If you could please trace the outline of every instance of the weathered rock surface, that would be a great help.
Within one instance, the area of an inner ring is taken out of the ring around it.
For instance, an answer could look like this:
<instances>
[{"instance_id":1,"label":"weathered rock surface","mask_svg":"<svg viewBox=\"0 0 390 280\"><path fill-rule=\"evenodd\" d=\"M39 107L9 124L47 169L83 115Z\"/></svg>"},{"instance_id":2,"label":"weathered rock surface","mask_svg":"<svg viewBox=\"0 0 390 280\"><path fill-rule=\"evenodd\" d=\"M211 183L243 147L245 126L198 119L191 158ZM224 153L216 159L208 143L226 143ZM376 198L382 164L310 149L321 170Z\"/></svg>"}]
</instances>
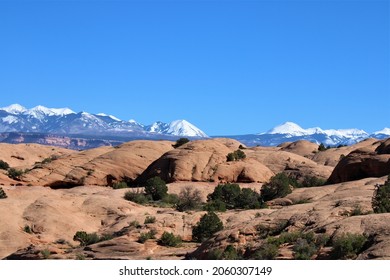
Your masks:
<instances>
[{"instance_id":1,"label":"weathered rock surface","mask_svg":"<svg viewBox=\"0 0 390 280\"><path fill-rule=\"evenodd\" d=\"M354 150L340 161L334 170L328 181L331 183L338 183L370 177L381 177L390 174L390 154L387 154L390 144L390 140L385 140L383 141L379 141L370 146L368 146Z\"/></svg>"},{"instance_id":2,"label":"weathered rock surface","mask_svg":"<svg viewBox=\"0 0 390 280\"><path fill-rule=\"evenodd\" d=\"M173 148L172 146L173 142L165 141L133 141L121 145L117 147L102 147L84 151L64 157L44 165L40 165L24 176L25 180L36 185L45 185L55 187L61 187L83 185L111 185L115 182L122 181L133 181L154 161Z\"/></svg>"}]
</instances>

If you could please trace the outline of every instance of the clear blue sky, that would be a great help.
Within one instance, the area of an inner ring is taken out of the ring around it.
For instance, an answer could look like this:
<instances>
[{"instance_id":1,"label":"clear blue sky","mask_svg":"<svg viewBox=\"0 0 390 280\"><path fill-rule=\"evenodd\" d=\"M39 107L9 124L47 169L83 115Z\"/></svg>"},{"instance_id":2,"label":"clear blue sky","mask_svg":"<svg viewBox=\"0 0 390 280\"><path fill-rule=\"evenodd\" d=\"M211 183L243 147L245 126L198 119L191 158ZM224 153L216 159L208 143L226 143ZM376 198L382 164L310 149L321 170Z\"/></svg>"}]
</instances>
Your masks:
<instances>
[{"instance_id":1,"label":"clear blue sky","mask_svg":"<svg viewBox=\"0 0 390 280\"><path fill-rule=\"evenodd\" d=\"M177 119L187 119L210 135L226 135L262 132L285 121L293 121L305 128L316 126L324 128L361 128L370 132L390 126L390 16L389 1L140 1L66 1L0 0L0 107L15 103L30 107L41 105L49 107L69 107L76 111L105 112L126 120L134 119L147 125L157 120L168 122Z\"/></svg>"}]
</instances>

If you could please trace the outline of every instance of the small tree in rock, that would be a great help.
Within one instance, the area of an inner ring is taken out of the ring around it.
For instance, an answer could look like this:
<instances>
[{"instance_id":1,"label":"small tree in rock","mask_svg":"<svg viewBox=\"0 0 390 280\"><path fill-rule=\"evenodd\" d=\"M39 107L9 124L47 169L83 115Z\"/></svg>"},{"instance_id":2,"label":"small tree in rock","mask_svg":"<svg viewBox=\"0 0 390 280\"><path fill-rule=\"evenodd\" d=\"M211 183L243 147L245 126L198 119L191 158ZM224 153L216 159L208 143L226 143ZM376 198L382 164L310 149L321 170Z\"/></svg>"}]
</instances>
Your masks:
<instances>
[{"instance_id":1,"label":"small tree in rock","mask_svg":"<svg viewBox=\"0 0 390 280\"><path fill-rule=\"evenodd\" d=\"M165 182L159 177L155 177L151 178L146 181L145 192L147 195L151 195L152 199L155 201L160 200L166 196L168 191L168 187L167 187Z\"/></svg>"},{"instance_id":2,"label":"small tree in rock","mask_svg":"<svg viewBox=\"0 0 390 280\"><path fill-rule=\"evenodd\" d=\"M175 148L177 148L191 141L187 138L180 138L180 140L179 138L173 146Z\"/></svg>"},{"instance_id":3,"label":"small tree in rock","mask_svg":"<svg viewBox=\"0 0 390 280\"><path fill-rule=\"evenodd\" d=\"M0 169L7 170L8 170L9 166L10 165L6 162L2 160L0 160Z\"/></svg>"},{"instance_id":4,"label":"small tree in rock","mask_svg":"<svg viewBox=\"0 0 390 280\"><path fill-rule=\"evenodd\" d=\"M0 199L4 199L8 197L7 196L4 190L0 187Z\"/></svg>"},{"instance_id":5,"label":"small tree in rock","mask_svg":"<svg viewBox=\"0 0 390 280\"><path fill-rule=\"evenodd\" d=\"M209 238L215 233L222 230L223 228L223 224L222 222L217 215L213 212L208 212L208 213L204 215L193 229L192 231L193 239L198 242L203 242L203 241L208 239Z\"/></svg>"},{"instance_id":6,"label":"small tree in rock","mask_svg":"<svg viewBox=\"0 0 390 280\"><path fill-rule=\"evenodd\" d=\"M389 213L390 211L390 176L389 174L387 181L382 185L376 185L375 188L374 194L372 200L372 206L375 213Z\"/></svg>"}]
</instances>

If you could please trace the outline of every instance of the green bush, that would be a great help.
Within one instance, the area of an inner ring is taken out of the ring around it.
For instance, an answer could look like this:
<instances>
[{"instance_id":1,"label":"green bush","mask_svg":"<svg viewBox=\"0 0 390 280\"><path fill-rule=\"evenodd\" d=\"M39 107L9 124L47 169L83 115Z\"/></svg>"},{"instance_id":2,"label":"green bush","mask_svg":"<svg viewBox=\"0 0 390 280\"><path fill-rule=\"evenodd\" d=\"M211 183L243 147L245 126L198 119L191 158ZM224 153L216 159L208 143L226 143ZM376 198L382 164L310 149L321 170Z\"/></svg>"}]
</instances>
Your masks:
<instances>
[{"instance_id":1,"label":"green bush","mask_svg":"<svg viewBox=\"0 0 390 280\"><path fill-rule=\"evenodd\" d=\"M222 230L223 228L223 224L222 222L217 215L213 212L208 212L208 213L201 217L200 221L197 224L193 229L192 231L193 239L198 242L203 242L203 241L208 239L209 238L215 233Z\"/></svg>"},{"instance_id":2,"label":"green bush","mask_svg":"<svg viewBox=\"0 0 390 280\"><path fill-rule=\"evenodd\" d=\"M280 173L272 177L268 183L264 184L261 190L261 196L264 201L268 201L277 198L284 197L292 192L290 184L291 184L291 178L290 178L284 173Z\"/></svg>"},{"instance_id":3,"label":"green bush","mask_svg":"<svg viewBox=\"0 0 390 280\"><path fill-rule=\"evenodd\" d=\"M6 162L2 160L0 160L0 169L7 170L9 169L9 164Z\"/></svg>"},{"instance_id":4,"label":"green bush","mask_svg":"<svg viewBox=\"0 0 390 280\"><path fill-rule=\"evenodd\" d=\"M310 187L322 186L325 185L326 181L327 180L323 179L313 176L305 176L300 186L305 188Z\"/></svg>"},{"instance_id":5,"label":"green bush","mask_svg":"<svg viewBox=\"0 0 390 280\"><path fill-rule=\"evenodd\" d=\"M145 219L144 224L154 224L156 221L156 217L152 216L147 216Z\"/></svg>"},{"instance_id":6,"label":"green bush","mask_svg":"<svg viewBox=\"0 0 390 280\"><path fill-rule=\"evenodd\" d=\"M101 238L95 233L87 233L84 231L79 231L74 235L73 240L75 241L79 241L81 246L86 246L91 245L97 243L101 241Z\"/></svg>"},{"instance_id":7,"label":"green bush","mask_svg":"<svg viewBox=\"0 0 390 280\"><path fill-rule=\"evenodd\" d=\"M190 210L199 209L201 206L202 202L201 195L199 190L193 190L189 187L186 187L180 192L179 197L179 202L177 205L176 209L181 212L187 211Z\"/></svg>"},{"instance_id":8,"label":"green bush","mask_svg":"<svg viewBox=\"0 0 390 280\"><path fill-rule=\"evenodd\" d=\"M367 241L367 237L364 236L364 235L358 234L347 233L333 240L333 244L332 257L335 259L354 259L362 250Z\"/></svg>"},{"instance_id":9,"label":"green bush","mask_svg":"<svg viewBox=\"0 0 390 280\"><path fill-rule=\"evenodd\" d=\"M156 176L156 177L151 178L146 181L145 192L146 194L151 196L154 201L160 200L167 195L168 188L165 183L160 177Z\"/></svg>"},{"instance_id":10,"label":"green bush","mask_svg":"<svg viewBox=\"0 0 390 280\"><path fill-rule=\"evenodd\" d=\"M294 257L294 259L299 260L310 260L312 257L317 251L316 245L312 243L305 239L301 238L299 238L296 242L293 247Z\"/></svg>"},{"instance_id":11,"label":"green bush","mask_svg":"<svg viewBox=\"0 0 390 280\"><path fill-rule=\"evenodd\" d=\"M243 188L240 193L235 202L235 208L246 209L258 209L263 207L263 204L259 193L249 188Z\"/></svg>"},{"instance_id":12,"label":"green bush","mask_svg":"<svg viewBox=\"0 0 390 280\"><path fill-rule=\"evenodd\" d=\"M187 138L181 138L179 139L178 139L174 145L171 145L175 148L177 148L191 141Z\"/></svg>"},{"instance_id":13,"label":"green bush","mask_svg":"<svg viewBox=\"0 0 390 280\"><path fill-rule=\"evenodd\" d=\"M236 202L241 192L240 186L237 184L226 183L228 184L219 184L214 190L214 192L208 195L208 201L214 201L219 200L225 203L227 209L231 209L235 208Z\"/></svg>"},{"instance_id":14,"label":"green bush","mask_svg":"<svg viewBox=\"0 0 390 280\"><path fill-rule=\"evenodd\" d=\"M279 249L277 245L270 243L266 242L257 250L256 250L253 257L257 260L275 260L279 253Z\"/></svg>"},{"instance_id":15,"label":"green bush","mask_svg":"<svg viewBox=\"0 0 390 280\"><path fill-rule=\"evenodd\" d=\"M7 198L7 195L4 190L0 187L0 199L4 199Z\"/></svg>"},{"instance_id":16,"label":"green bush","mask_svg":"<svg viewBox=\"0 0 390 280\"><path fill-rule=\"evenodd\" d=\"M318 148L318 151L325 151L331 148L332 147L328 146L324 147L326 146L322 143L321 143Z\"/></svg>"},{"instance_id":17,"label":"green bush","mask_svg":"<svg viewBox=\"0 0 390 280\"><path fill-rule=\"evenodd\" d=\"M162 198L162 202L167 204L170 205L175 206L179 204L180 200L178 195L174 194L168 194Z\"/></svg>"},{"instance_id":18,"label":"green bush","mask_svg":"<svg viewBox=\"0 0 390 280\"><path fill-rule=\"evenodd\" d=\"M40 252L42 256L43 259L49 259L51 255L51 253L48 249L44 249L46 250L43 250Z\"/></svg>"},{"instance_id":19,"label":"green bush","mask_svg":"<svg viewBox=\"0 0 390 280\"><path fill-rule=\"evenodd\" d=\"M16 180L20 180L20 177L23 175L24 171L13 168L9 168L7 174L9 178Z\"/></svg>"},{"instance_id":20,"label":"green bush","mask_svg":"<svg viewBox=\"0 0 390 280\"><path fill-rule=\"evenodd\" d=\"M389 174L387 181L382 185L376 185L375 188L374 194L372 200L372 207L375 213L389 213L390 211L390 176Z\"/></svg>"},{"instance_id":21,"label":"green bush","mask_svg":"<svg viewBox=\"0 0 390 280\"><path fill-rule=\"evenodd\" d=\"M226 210L226 204L222 201L218 199L216 200L212 200L207 203L203 208L204 211L213 212L225 212Z\"/></svg>"},{"instance_id":22,"label":"green bush","mask_svg":"<svg viewBox=\"0 0 390 280\"><path fill-rule=\"evenodd\" d=\"M23 231L29 234L32 234L33 233L31 227L29 225L25 225L23 229Z\"/></svg>"},{"instance_id":23,"label":"green bush","mask_svg":"<svg viewBox=\"0 0 390 280\"><path fill-rule=\"evenodd\" d=\"M208 195L208 203L204 208L211 211L225 211L227 207L227 209L256 209L264 207L260 194L253 190L249 188L243 188L242 190L238 184L221 184L217 186L214 190L214 192Z\"/></svg>"},{"instance_id":24,"label":"green bush","mask_svg":"<svg viewBox=\"0 0 390 280\"><path fill-rule=\"evenodd\" d=\"M144 243L148 240L151 239L155 239L155 237L156 231L154 230L150 230L150 231L145 233L141 233L139 238L138 241L138 242L143 244Z\"/></svg>"},{"instance_id":25,"label":"green bush","mask_svg":"<svg viewBox=\"0 0 390 280\"><path fill-rule=\"evenodd\" d=\"M172 247L177 247L181 245L182 241L182 240L180 236L176 236L172 233L164 232L161 237L159 241L159 244L163 246Z\"/></svg>"},{"instance_id":26,"label":"green bush","mask_svg":"<svg viewBox=\"0 0 390 280\"><path fill-rule=\"evenodd\" d=\"M215 249L208 252L207 257L208 260L238 260L242 259L242 256L241 255L233 245L230 245L226 246L226 247L224 251L223 251L219 249Z\"/></svg>"},{"instance_id":27,"label":"green bush","mask_svg":"<svg viewBox=\"0 0 390 280\"><path fill-rule=\"evenodd\" d=\"M128 186L126 182L117 182L113 184L112 188L115 189L121 189L128 188Z\"/></svg>"},{"instance_id":28,"label":"green bush","mask_svg":"<svg viewBox=\"0 0 390 280\"><path fill-rule=\"evenodd\" d=\"M126 192L124 198L129 201L135 202L135 203L143 205L148 203L150 199L144 194L143 193L139 193L131 191L127 191L129 192Z\"/></svg>"},{"instance_id":29,"label":"green bush","mask_svg":"<svg viewBox=\"0 0 390 280\"><path fill-rule=\"evenodd\" d=\"M238 161L242 159L245 159L246 158L246 154L240 149L237 150L232 153L230 153L227 155L227 159L228 163L230 161Z\"/></svg>"}]
</instances>

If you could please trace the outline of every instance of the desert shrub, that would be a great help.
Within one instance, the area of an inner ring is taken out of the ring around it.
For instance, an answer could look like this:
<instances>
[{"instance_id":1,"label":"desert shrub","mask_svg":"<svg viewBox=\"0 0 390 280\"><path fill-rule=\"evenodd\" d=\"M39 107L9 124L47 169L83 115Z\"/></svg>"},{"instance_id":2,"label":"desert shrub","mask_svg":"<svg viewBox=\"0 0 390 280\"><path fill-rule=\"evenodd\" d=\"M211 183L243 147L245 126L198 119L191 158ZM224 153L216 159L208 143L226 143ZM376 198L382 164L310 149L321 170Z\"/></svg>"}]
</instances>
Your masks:
<instances>
[{"instance_id":1,"label":"desert shrub","mask_svg":"<svg viewBox=\"0 0 390 280\"><path fill-rule=\"evenodd\" d=\"M325 185L326 181L326 180L313 176L305 176L300 186L305 188L308 187L312 187L321 186Z\"/></svg>"},{"instance_id":2,"label":"desert shrub","mask_svg":"<svg viewBox=\"0 0 390 280\"><path fill-rule=\"evenodd\" d=\"M9 169L9 164L6 162L2 160L0 160L0 169L7 170Z\"/></svg>"},{"instance_id":3,"label":"desert shrub","mask_svg":"<svg viewBox=\"0 0 390 280\"><path fill-rule=\"evenodd\" d=\"M361 251L364 247L364 246L367 241L367 237L363 236L365 235L358 234L347 233L333 240L333 244L332 257L335 259L354 259Z\"/></svg>"},{"instance_id":4,"label":"desert shrub","mask_svg":"<svg viewBox=\"0 0 390 280\"><path fill-rule=\"evenodd\" d=\"M261 190L261 196L264 201L268 201L276 198L283 197L284 197L292 192L290 184L291 180L285 173L280 173L272 177L268 183L264 184Z\"/></svg>"},{"instance_id":5,"label":"desert shrub","mask_svg":"<svg viewBox=\"0 0 390 280\"><path fill-rule=\"evenodd\" d=\"M162 198L162 202L173 206L179 204L180 200L178 195L174 194L168 194Z\"/></svg>"},{"instance_id":6,"label":"desert shrub","mask_svg":"<svg viewBox=\"0 0 390 280\"><path fill-rule=\"evenodd\" d=\"M279 249L277 245L271 243L265 242L260 248L256 250L253 256L254 259L259 260L275 260L279 253Z\"/></svg>"},{"instance_id":7,"label":"desert shrub","mask_svg":"<svg viewBox=\"0 0 390 280\"><path fill-rule=\"evenodd\" d=\"M126 182L117 182L113 184L112 187L114 189L121 189L128 188L128 186Z\"/></svg>"},{"instance_id":8,"label":"desert shrub","mask_svg":"<svg viewBox=\"0 0 390 280\"><path fill-rule=\"evenodd\" d=\"M192 232L193 238L195 241L202 242L207 239L209 238L215 233L223 229L223 224L222 222L217 215L213 212L208 212L208 213L202 216L200 220L194 228L193 228Z\"/></svg>"},{"instance_id":9,"label":"desert shrub","mask_svg":"<svg viewBox=\"0 0 390 280\"><path fill-rule=\"evenodd\" d=\"M349 214L349 216L358 216L363 215L365 214L362 209L360 205L355 205L354 207Z\"/></svg>"},{"instance_id":10,"label":"desert shrub","mask_svg":"<svg viewBox=\"0 0 390 280\"><path fill-rule=\"evenodd\" d=\"M49 157L44 159L41 163L43 164L47 164L52 162L53 161L58 159L60 157L56 155L53 155Z\"/></svg>"},{"instance_id":11,"label":"desert shrub","mask_svg":"<svg viewBox=\"0 0 390 280\"><path fill-rule=\"evenodd\" d=\"M32 234L32 230L30 226L29 225L25 225L23 229L23 231L29 234Z\"/></svg>"},{"instance_id":12,"label":"desert shrub","mask_svg":"<svg viewBox=\"0 0 390 280\"><path fill-rule=\"evenodd\" d=\"M74 241L79 241L81 246L86 246L94 244L100 242L101 240L97 233L88 233L84 231L77 231L73 238Z\"/></svg>"},{"instance_id":13,"label":"desert shrub","mask_svg":"<svg viewBox=\"0 0 390 280\"><path fill-rule=\"evenodd\" d=\"M138 237L138 242L143 244L144 243L148 240L151 239L155 239L155 237L156 231L154 230L150 230L150 231L145 233L141 233L139 239Z\"/></svg>"},{"instance_id":14,"label":"desert shrub","mask_svg":"<svg viewBox=\"0 0 390 280\"><path fill-rule=\"evenodd\" d=\"M214 190L214 192L208 195L208 201L212 201L219 200L225 203L227 209L231 209L235 208L236 202L241 192L241 190L238 184L234 184L229 183L225 184L221 184L217 186Z\"/></svg>"},{"instance_id":15,"label":"desert shrub","mask_svg":"<svg viewBox=\"0 0 390 280\"><path fill-rule=\"evenodd\" d=\"M312 243L305 239L301 238L299 238L295 243L293 247L294 257L294 259L299 260L309 260L317 251L316 245Z\"/></svg>"},{"instance_id":16,"label":"desert shrub","mask_svg":"<svg viewBox=\"0 0 390 280\"><path fill-rule=\"evenodd\" d=\"M318 148L318 151L325 151L331 148L330 146L326 146L322 143L321 143Z\"/></svg>"},{"instance_id":17,"label":"desert shrub","mask_svg":"<svg viewBox=\"0 0 390 280\"><path fill-rule=\"evenodd\" d=\"M156 221L156 217L152 216L147 216L145 219L144 224L154 224Z\"/></svg>"},{"instance_id":18,"label":"desert shrub","mask_svg":"<svg viewBox=\"0 0 390 280\"><path fill-rule=\"evenodd\" d=\"M201 205L202 201L200 191L198 190L193 190L189 187L186 187L180 192L179 197L179 202L176 207L178 211L182 212L190 210L199 209Z\"/></svg>"},{"instance_id":19,"label":"desert shrub","mask_svg":"<svg viewBox=\"0 0 390 280\"><path fill-rule=\"evenodd\" d=\"M134 202L138 204L142 204L143 205L148 203L149 201L149 199L145 194L131 191L127 191L129 192L126 192L124 197L126 200Z\"/></svg>"},{"instance_id":20,"label":"desert shrub","mask_svg":"<svg viewBox=\"0 0 390 280\"><path fill-rule=\"evenodd\" d=\"M226 210L226 204L222 201L218 199L216 200L212 200L207 203L203 208L204 211L213 212L225 212Z\"/></svg>"},{"instance_id":21,"label":"desert shrub","mask_svg":"<svg viewBox=\"0 0 390 280\"><path fill-rule=\"evenodd\" d=\"M245 159L246 158L246 154L240 149L237 150L232 153L230 153L227 155L227 159L228 163L230 161L238 161L242 159Z\"/></svg>"},{"instance_id":22,"label":"desert shrub","mask_svg":"<svg viewBox=\"0 0 390 280\"><path fill-rule=\"evenodd\" d=\"M47 249L45 249L40 252L42 256L43 259L49 259L51 255L51 252Z\"/></svg>"},{"instance_id":23,"label":"desert shrub","mask_svg":"<svg viewBox=\"0 0 390 280\"><path fill-rule=\"evenodd\" d=\"M136 228L141 228L141 226L139 222L135 220L134 220L128 224L130 225L128 226Z\"/></svg>"},{"instance_id":24,"label":"desert shrub","mask_svg":"<svg viewBox=\"0 0 390 280\"><path fill-rule=\"evenodd\" d=\"M375 188L374 194L372 200L372 207L375 213L386 213L390 212L390 176L389 174L387 181L382 185L376 185Z\"/></svg>"},{"instance_id":25,"label":"desert shrub","mask_svg":"<svg viewBox=\"0 0 390 280\"><path fill-rule=\"evenodd\" d=\"M8 177L15 180L19 180L21 176L22 174L23 176L24 171L13 168L9 168L7 173Z\"/></svg>"},{"instance_id":26,"label":"desert shrub","mask_svg":"<svg viewBox=\"0 0 390 280\"><path fill-rule=\"evenodd\" d=\"M207 255L207 259L210 260L222 260L223 258L223 253L225 252L220 249L212 249L214 250L210 250Z\"/></svg>"},{"instance_id":27,"label":"desert shrub","mask_svg":"<svg viewBox=\"0 0 390 280\"><path fill-rule=\"evenodd\" d=\"M7 198L7 195L3 189L3 188L0 187L0 199L4 199Z\"/></svg>"},{"instance_id":28,"label":"desert shrub","mask_svg":"<svg viewBox=\"0 0 390 280\"><path fill-rule=\"evenodd\" d=\"M151 178L146 181L145 192L146 194L151 196L154 201L160 200L165 196L167 195L168 188L166 185L166 184L160 177L156 176L156 177Z\"/></svg>"},{"instance_id":29,"label":"desert shrub","mask_svg":"<svg viewBox=\"0 0 390 280\"><path fill-rule=\"evenodd\" d=\"M159 244L163 246L172 247L177 247L181 245L182 241L182 240L180 236L176 236L172 233L164 232L161 237L159 241Z\"/></svg>"},{"instance_id":30,"label":"desert shrub","mask_svg":"<svg viewBox=\"0 0 390 280\"><path fill-rule=\"evenodd\" d=\"M235 208L244 209L254 209L263 208L264 204L261 197L259 193L249 188L243 188L242 190L238 184L221 184L217 186L214 190L214 192L208 195L208 203L205 207L206 210L215 211L219 211L221 212L227 209L237 209Z\"/></svg>"},{"instance_id":31,"label":"desert shrub","mask_svg":"<svg viewBox=\"0 0 390 280\"><path fill-rule=\"evenodd\" d=\"M242 257L236 248L232 245L228 245L225 249L223 253L223 259L226 260L238 260L242 258Z\"/></svg>"},{"instance_id":32,"label":"desert shrub","mask_svg":"<svg viewBox=\"0 0 390 280\"><path fill-rule=\"evenodd\" d=\"M253 190L249 188L242 188L239 195L236 199L235 202L235 208L246 209L258 209L263 207L262 199L261 198L260 194Z\"/></svg>"},{"instance_id":33,"label":"desert shrub","mask_svg":"<svg viewBox=\"0 0 390 280\"><path fill-rule=\"evenodd\" d=\"M171 145L175 148L177 148L191 141L187 138L181 138L179 139L178 139L174 145Z\"/></svg>"},{"instance_id":34,"label":"desert shrub","mask_svg":"<svg viewBox=\"0 0 390 280\"><path fill-rule=\"evenodd\" d=\"M246 147L240 144L239 147L240 150L246 149Z\"/></svg>"}]
</instances>

